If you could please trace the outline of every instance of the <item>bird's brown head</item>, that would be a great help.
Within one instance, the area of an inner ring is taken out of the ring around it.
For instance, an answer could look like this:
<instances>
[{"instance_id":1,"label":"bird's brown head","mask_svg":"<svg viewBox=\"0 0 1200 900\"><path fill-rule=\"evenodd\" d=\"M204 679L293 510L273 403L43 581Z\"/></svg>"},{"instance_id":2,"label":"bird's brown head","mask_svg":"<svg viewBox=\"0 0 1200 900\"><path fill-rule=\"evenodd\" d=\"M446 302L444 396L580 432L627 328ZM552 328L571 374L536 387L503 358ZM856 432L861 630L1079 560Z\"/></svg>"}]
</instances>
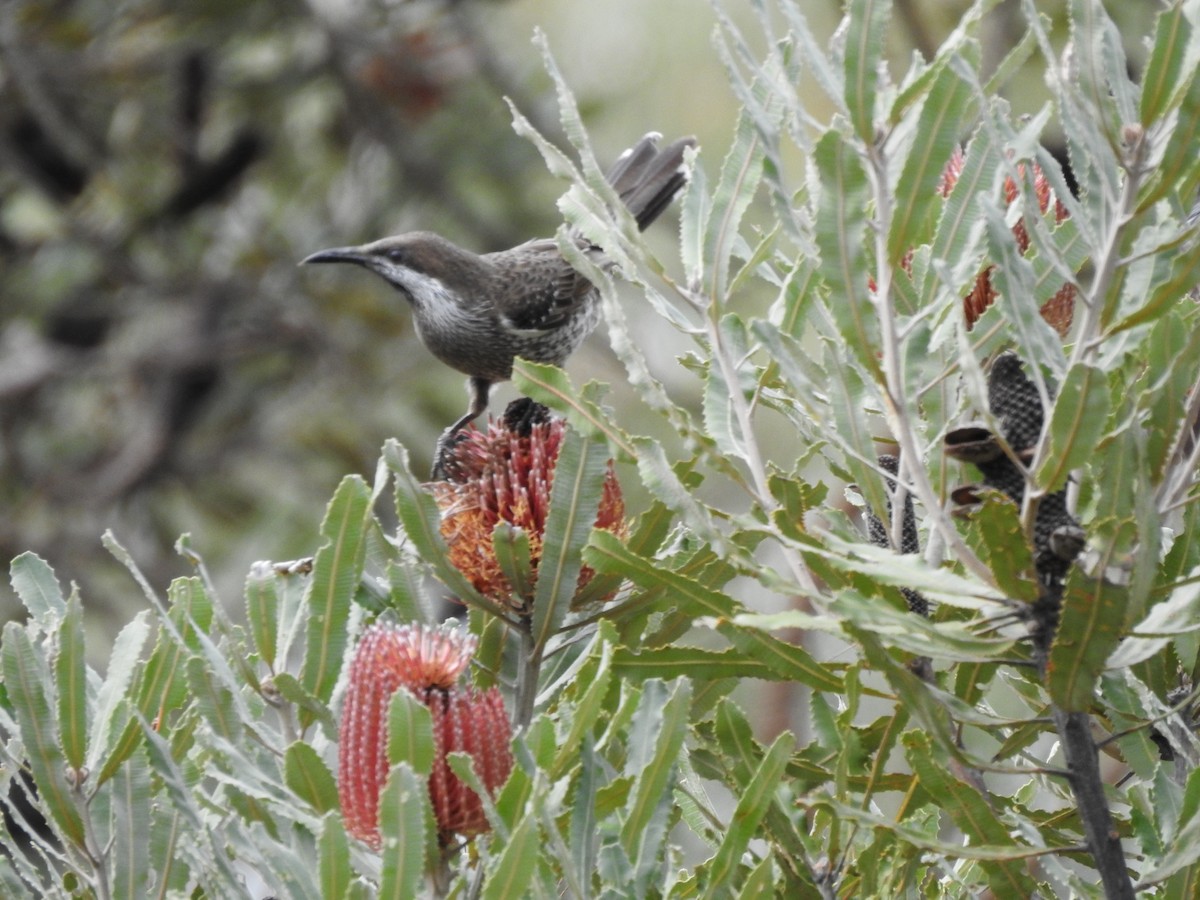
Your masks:
<instances>
[{"instance_id":1,"label":"bird's brown head","mask_svg":"<svg viewBox=\"0 0 1200 900\"><path fill-rule=\"evenodd\" d=\"M418 303L432 291L458 290L464 280L474 277L481 260L477 256L430 232L414 232L385 238L359 246L335 248L319 251L302 260L302 264L323 263L352 263L373 271L414 302Z\"/></svg>"}]
</instances>

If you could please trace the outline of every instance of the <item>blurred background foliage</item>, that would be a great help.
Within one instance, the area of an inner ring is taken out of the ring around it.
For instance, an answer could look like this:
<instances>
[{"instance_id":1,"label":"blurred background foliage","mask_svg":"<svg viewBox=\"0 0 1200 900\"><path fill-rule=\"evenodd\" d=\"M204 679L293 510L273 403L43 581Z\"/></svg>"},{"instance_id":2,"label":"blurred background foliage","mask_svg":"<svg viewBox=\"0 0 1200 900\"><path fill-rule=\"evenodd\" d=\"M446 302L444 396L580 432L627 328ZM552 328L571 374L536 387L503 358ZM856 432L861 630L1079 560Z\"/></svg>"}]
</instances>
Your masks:
<instances>
[{"instance_id":1,"label":"blurred background foliage","mask_svg":"<svg viewBox=\"0 0 1200 900\"><path fill-rule=\"evenodd\" d=\"M555 199L565 186L549 177L536 150L512 131L505 96L550 137L559 134L552 88L529 36L540 27L580 102L599 153L607 160L647 130L699 136L703 164L714 169L730 139L738 109L711 38L718 11L701 0L611 0L607 3L323 0L300 4L219 0L198 4L85 0L6 0L0 14L0 557L32 549L88 590L90 622L113 632L140 600L98 540L111 527L156 584L189 568L172 548L180 533L191 532L220 584L237 585L251 560L311 553L319 512L344 472L372 472L382 441L394 435L413 450L415 469L425 471L436 434L461 410L461 375L435 363L419 345L401 299L373 279L297 270L297 260L315 250L417 228L435 230L476 251L499 249L558 227ZM898 72L915 49L929 54L955 25L967 2L898 2L888 50ZM681 338L650 312L628 309L637 332L664 349L651 362L681 403L697 403L698 385L675 361ZM577 384L593 376L614 384L617 403L624 375L600 331L568 365ZM1025 30L1018 2L1005 2L989 15L983 45L999 59ZM1013 82L1011 101L1018 112L1044 102L1043 74L1034 64ZM807 0L802 6L816 33L831 35L842 9L834 0ZM1113 3L1112 14L1144 36L1156 3ZM782 429L765 444L794 459L794 440ZM754 4L728 2L721 14L750 22ZM0 591L0 617L18 614L6 588ZM492 400L495 412L514 395L509 386ZM1057 24L1065 3L1042 3ZM1125 48L1135 66L1145 48Z\"/></svg>"}]
</instances>

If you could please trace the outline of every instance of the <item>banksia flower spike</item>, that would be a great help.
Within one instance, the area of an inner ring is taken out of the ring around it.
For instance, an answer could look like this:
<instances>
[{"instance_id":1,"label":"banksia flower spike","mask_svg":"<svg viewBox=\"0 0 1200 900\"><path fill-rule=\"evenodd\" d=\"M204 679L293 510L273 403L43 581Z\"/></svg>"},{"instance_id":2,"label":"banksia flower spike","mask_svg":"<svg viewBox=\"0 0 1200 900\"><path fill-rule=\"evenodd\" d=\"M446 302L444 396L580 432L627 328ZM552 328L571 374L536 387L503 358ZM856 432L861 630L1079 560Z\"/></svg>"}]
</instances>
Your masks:
<instances>
[{"instance_id":1,"label":"banksia flower spike","mask_svg":"<svg viewBox=\"0 0 1200 900\"><path fill-rule=\"evenodd\" d=\"M457 684L460 676L470 663L476 639L458 627L378 623L370 626L361 638L349 669L347 690L339 734L339 798L347 831L377 850L381 846L378 819L379 798L387 777L388 706L395 691L405 689L431 709L436 754L429 782L430 798L441 841L445 844L453 834L470 835L489 830L480 798L450 771L446 754L461 751L471 755L476 770L488 792L495 792L506 780L512 766L510 745L511 727L498 688L482 691Z\"/></svg>"},{"instance_id":2,"label":"banksia flower spike","mask_svg":"<svg viewBox=\"0 0 1200 900\"><path fill-rule=\"evenodd\" d=\"M448 546L450 561L467 577L478 591L491 599L523 611L524 599L515 596L494 553L493 530L502 521L522 529L528 537L534 579L540 562L556 462L567 424L561 419L551 419L546 409L528 400L514 401L499 422L491 422L486 431L465 430L447 452L444 466L447 478L431 486L442 512L441 530ZM624 529L624 506L620 487L610 464L595 524L597 528L619 533ZM595 573L585 567L580 574L578 588L585 586Z\"/></svg>"}]
</instances>

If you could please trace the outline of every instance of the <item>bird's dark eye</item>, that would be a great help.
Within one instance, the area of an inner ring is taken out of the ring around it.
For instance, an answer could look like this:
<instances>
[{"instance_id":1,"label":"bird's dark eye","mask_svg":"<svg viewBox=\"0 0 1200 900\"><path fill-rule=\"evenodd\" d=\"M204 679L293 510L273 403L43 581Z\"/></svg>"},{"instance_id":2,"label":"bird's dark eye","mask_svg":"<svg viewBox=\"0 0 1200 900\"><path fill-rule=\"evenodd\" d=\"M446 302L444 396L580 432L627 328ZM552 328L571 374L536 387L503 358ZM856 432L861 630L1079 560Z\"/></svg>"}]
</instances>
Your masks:
<instances>
[{"instance_id":1,"label":"bird's dark eye","mask_svg":"<svg viewBox=\"0 0 1200 900\"><path fill-rule=\"evenodd\" d=\"M400 247L394 247L386 251L386 257L391 261L402 265L406 260L408 254L406 248Z\"/></svg>"}]
</instances>

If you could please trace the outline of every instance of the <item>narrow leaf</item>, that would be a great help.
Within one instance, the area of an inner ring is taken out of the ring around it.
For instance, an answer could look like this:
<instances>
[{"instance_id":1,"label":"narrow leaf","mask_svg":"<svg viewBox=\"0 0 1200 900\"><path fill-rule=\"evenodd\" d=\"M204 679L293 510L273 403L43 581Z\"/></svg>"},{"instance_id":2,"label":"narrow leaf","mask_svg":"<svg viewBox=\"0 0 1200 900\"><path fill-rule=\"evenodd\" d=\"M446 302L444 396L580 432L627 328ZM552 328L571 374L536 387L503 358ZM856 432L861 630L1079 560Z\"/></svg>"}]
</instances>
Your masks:
<instances>
[{"instance_id":1,"label":"narrow leaf","mask_svg":"<svg viewBox=\"0 0 1200 900\"><path fill-rule=\"evenodd\" d=\"M1097 681L1111 652L1121 639L1128 596L1127 588L1098 579L1091 579L1075 568L1068 579L1059 625L1052 644L1047 665L1047 687L1054 702L1067 712L1083 712L1091 708Z\"/></svg>"},{"instance_id":2,"label":"narrow leaf","mask_svg":"<svg viewBox=\"0 0 1200 900\"><path fill-rule=\"evenodd\" d=\"M58 707L58 724L67 765L78 771L84 764L87 750L88 717L86 655L81 602L77 591L72 591L58 634L58 652L54 662Z\"/></svg>"},{"instance_id":3,"label":"narrow leaf","mask_svg":"<svg viewBox=\"0 0 1200 900\"><path fill-rule=\"evenodd\" d=\"M62 834L79 848L84 847L84 828L82 819L66 777L66 763L47 686L51 681L49 669L43 657L30 640L25 628L16 622L9 622L4 627L0 658L3 674L3 685L20 729L20 737L28 755L28 763L42 801Z\"/></svg>"},{"instance_id":4,"label":"narrow leaf","mask_svg":"<svg viewBox=\"0 0 1200 900\"><path fill-rule=\"evenodd\" d=\"M32 552L25 552L15 558L10 566L10 583L36 625L43 631L48 633L58 628L59 622L66 612L66 602L54 572L46 562Z\"/></svg>"},{"instance_id":5,"label":"narrow leaf","mask_svg":"<svg viewBox=\"0 0 1200 900\"><path fill-rule=\"evenodd\" d=\"M526 896L538 867L538 858L544 851L534 815L527 815L521 819L501 851L494 867L489 871L482 897L486 900L505 900L516 897Z\"/></svg>"},{"instance_id":6,"label":"narrow leaf","mask_svg":"<svg viewBox=\"0 0 1200 900\"><path fill-rule=\"evenodd\" d=\"M868 145L875 142L875 110L877 89L880 79L884 43L891 15L891 3L884 0L853 0L849 3L844 65L845 101L854 129L859 139Z\"/></svg>"},{"instance_id":7,"label":"narrow leaf","mask_svg":"<svg viewBox=\"0 0 1200 900\"><path fill-rule=\"evenodd\" d=\"M339 675L348 640L347 625L352 601L361 579L365 548L364 536L370 511L370 494L366 484L360 476L348 476L342 481L328 507L321 529L323 544L316 555L308 599L307 642L300 680L305 689L322 701L328 701ZM302 726L310 725L313 717L303 710L300 715Z\"/></svg>"},{"instance_id":8,"label":"narrow leaf","mask_svg":"<svg viewBox=\"0 0 1200 900\"><path fill-rule=\"evenodd\" d=\"M393 694L388 707L388 759L391 764L406 763L417 775L428 776L432 770L436 754L431 711L407 689L400 689Z\"/></svg>"},{"instance_id":9,"label":"narrow leaf","mask_svg":"<svg viewBox=\"0 0 1200 900\"><path fill-rule=\"evenodd\" d=\"M325 813L339 808L338 792L334 776L312 746L302 741L296 741L287 747L284 756L284 781L293 792L320 813Z\"/></svg>"},{"instance_id":10,"label":"narrow leaf","mask_svg":"<svg viewBox=\"0 0 1200 900\"><path fill-rule=\"evenodd\" d=\"M379 821L383 847L381 853L383 864L378 896L390 900L407 900L419 896L426 869L427 824L431 821L427 783L406 764L400 763L392 768L380 799Z\"/></svg>"},{"instance_id":11,"label":"narrow leaf","mask_svg":"<svg viewBox=\"0 0 1200 900\"><path fill-rule=\"evenodd\" d=\"M568 428L563 436L556 462L535 593L532 628L535 645L542 648L563 622L575 594L582 564L581 555L596 520L608 465L607 447Z\"/></svg>"}]
</instances>

